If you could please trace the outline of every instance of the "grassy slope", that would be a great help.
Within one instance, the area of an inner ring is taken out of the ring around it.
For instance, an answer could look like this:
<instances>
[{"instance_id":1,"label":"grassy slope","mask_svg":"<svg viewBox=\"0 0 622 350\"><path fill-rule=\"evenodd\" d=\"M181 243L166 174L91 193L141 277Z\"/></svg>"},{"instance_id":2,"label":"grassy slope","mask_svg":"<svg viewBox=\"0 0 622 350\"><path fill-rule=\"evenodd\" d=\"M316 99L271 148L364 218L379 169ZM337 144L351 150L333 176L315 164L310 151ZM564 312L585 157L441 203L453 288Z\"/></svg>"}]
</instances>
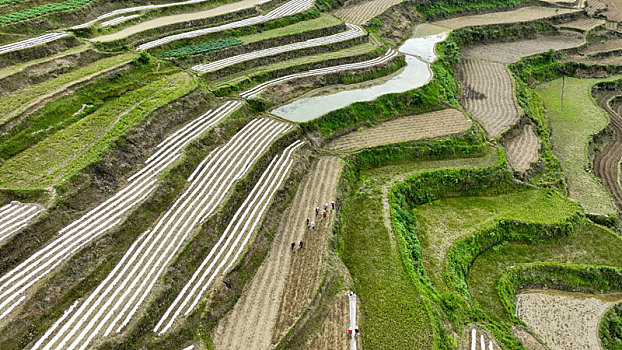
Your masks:
<instances>
[{"instance_id":1,"label":"grassy slope","mask_svg":"<svg viewBox=\"0 0 622 350\"><path fill-rule=\"evenodd\" d=\"M157 79L141 88L122 96L113 103L102 106L97 111L40 142L2 164L0 168L0 186L11 188L40 188L55 184L96 159L107 148L109 144L152 111L161 106L190 91L196 84L192 77L184 73L178 73L171 76Z\"/></svg>"},{"instance_id":2,"label":"grassy slope","mask_svg":"<svg viewBox=\"0 0 622 350\"><path fill-rule=\"evenodd\" d=\"M360 189L343 209L345 218L343 235L344 239L343 253L341 257L353 277L354 289L361 301L361 318L360 325L364 347L372 349L418 349L431 348L434 330L419 291L412 282L403 266L395 237L384 225L382 189L393 181L418 172L440 168L471 167L487 166L498 161L495 152L491 152L486 157L465 159L418 162L405 165L390 166L371 170L361 173Z\"/></svg>"},{"instance_id":3,"label":"grassy slope","mask_svg":"<svg viewBox=\"0 0 622 350\"><path fill-rule=\"evenodd\" d=\"M506 312L500 302L495 286L500 277L507 268L520 263L539 262L554 262L596 265L622 266L622 239L615 233L603 227L588 222L576 232L573 236L557 240L553 240L535 245L524 243L512 242L498 246L483 253L475 260L467 277L470 293L478 303L489 315L498 320L505 320L510 321L510 316Z\"/></svg>"},{"instance_id":4,"label":"grassy slope","mask_svg":"<svg viewBox=\"0 0 622 350\"><path fill-rule=\"evenodd\" d=\"M82 79L99 74L104 71L131 61L131 59L136 55L132 53L128 53L99 60L79 69L63 74L58 77L44 82L18 91L12 94L3 97L0 101L0 122L4 122L14 116L26 107L30 103L46 94L50 94L63 89L66 86Z\"/></svg>"},{"instance_id":5,"label":"grassy slope","mask_svg":"<svg viewBox=\"0 0 622 350\"><path fill-rule=\"evenodd\" d=\"M447 198L439 200L415 208L415 214L418 220L419 238L421 243L423 263L428 276L436 288L440 291L447 291L447 287L443 282L443 276L446 272L444 265L446 256L451 246L459 239L473 232L493 227L497 221L501 219L550 224L557 222L575 212L577 208L576 204L559 194L540 189L528 189L497 196L486 197L482 196Z\"/></svg>"},{"instance_id":6,"label":"grassy slope","mask_svg":"<svg viewBox=\"0 0 622 350\"><path fill-rule=\"evenodd\" d=\"M560 159L566 176L569 194L571 198L575 199L590 213L609 215L616 213L616 207L608 191L592 173L585 170L588 164L588 154L587 145L591 136L604 128L609 123L605 112L595 105L590 94L590 87L603 80L567 78L565 84L563 110L561 110L561 97L562 79L558 79L541 85L536 89L542 98L545 105L552 130L552 137L553 153Z\"/></svg>"}]
</instances>

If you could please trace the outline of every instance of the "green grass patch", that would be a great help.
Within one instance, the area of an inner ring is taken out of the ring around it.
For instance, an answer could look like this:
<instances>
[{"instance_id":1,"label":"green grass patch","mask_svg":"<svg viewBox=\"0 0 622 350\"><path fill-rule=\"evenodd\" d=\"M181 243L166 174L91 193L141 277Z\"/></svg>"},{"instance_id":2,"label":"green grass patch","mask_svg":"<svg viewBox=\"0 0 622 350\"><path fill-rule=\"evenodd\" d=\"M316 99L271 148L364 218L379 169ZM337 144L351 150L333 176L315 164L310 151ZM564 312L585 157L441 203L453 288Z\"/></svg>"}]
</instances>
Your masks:
<instances>
[{"instance_id":1,"label":"green grass patch","mask_svg":"<svg viewBox=\"0 0 622 350\"><path fill-rule=\"evenodd\" d=\"M185 46L177 49L171 50L167 52L162 55L163 58L182 57L224 49L225 48L239 45L244 43L240 39L233 37L228 38L210 41L195 45Z\"/></svg>"},{"instance_id":2,"label":"green grass patch","mask_svg":"<svg viewBox=\"0 0 622 350\"><path fill-rule=\"evenodd\" d=\"M618 350L622 350L622 303L616 305L606 312L599 326L599 335L604 349Z\"/></svg>"},{"instance_id":3,"label":"green grass patch","mask_svg":"<svg viewBox=\"0 0 622 350\"><path fill-rule=\"evenodd\" d=\"M505 321L511 321L513 316L506 312L496 290L496 285L500 278L507 268L518 264L536 262L550 262L597 265L622 266L622 255L618 253L622 250L622 239L615 233L607 228L590 223L586 223L571 236L545 241L538 244L532 244L524 242L507 242L496 246L486 251L476 258L467 276L467 281L471 295L474 299L485 312L496 320Z\"/></svg>"},{"instance_id":4,"label":"green grass patch","mask_svg":"<svg viewBox=\"0 0 622 350\"><path fill-rule=\"evenodd\" d=\"M608 191L593 174L586 169L591 169L588 151L588 145L592 136L606 127L609 122L606 113L597 106L592 98L591 91L592 86L604 80L600 79L588 79L566 78L564 83L561 78L538 86L536 90L542 98L552 131L552 152L561 161L566 177L569 196L579 202L589 214L593 214L614 216L617 212L613 199ZM562 102L562 85L565 85L563 92L563 105Z\"/></svg>"},{"instance_id":5,"label":"green grass patch","mask_svg":"<svg viewBox=\"0 0 622 350\"><path fill-rule=\"evenodd\" d=\"M527 222L550 225L561 221L577 210L576 204L556 192L543 189L527 189L514 192L492 196L472 196L440 199L415 208L414 212L418 222L418 231L422 254L422 260L427 274L435 287L440 291L447 292L453 286L446 286L443 280L444 275L448 273L445 266L447 255L455 243L464 237L479 231L489 230L496 226L499 220Z\"/></svg>"},{"instance_id":6,"label":"green grass patch","mask_svg":"<svg viewBox=\"0 0 622 350\"><path fill-rule=\"evenodd\" d=\"M428 19L445 17L465 12L476 11L506 7L513 7L520 4L536 2L532 0L474 0L470 1L452 0L423 0L414 3L414 7L419 14Z\"/></svg>"},{"instance_id":7,"label":"green grass patch","mask_svg":"<svg viewBox=\"0 0 622 350\"><path fill-rule=\"evenodd\" d=\"M37 101L43 99L45 95L52 94L61 90L71 84L84 80L88 80L89 78L99 74L105 70L109 70L129 62L137 55L131 53L127 53L102 59L94 62L76 70L63 74L56 78L48 80L44 82L18 91L12 94L7 95L0 99L0 123L4 123L14 117Z\"/></svg>"},{"instance_id":8,"label":"green grass patch","mask_svg":"<svg viewBox=\"0 0 622 350\"><path fill-rule=\"evenodd\" d=\"M11 13L6 15L0 16L0 24L7 24L41 16L51 13L63 11L72 9L89 3L92 0L67 0L62 2L46 4L34 7Z\"/></svg>"},{"instance_id":9,"label":"green grass patch","mask_svg":"<svg viewBox=\"0 0 622 350\"><path fill-rule=\"evenodd\" d=\"M0 165L0 186L10 188L41 188L56 184L97 159L108 147L112 142L125 133L134 125L155 109L191 91L196 85L195 79L185 73L177 73L169 76L157 78L147 84L120 97L112 103L105 104L94 112L24 151Z\"/></svg>"}]
</instances>

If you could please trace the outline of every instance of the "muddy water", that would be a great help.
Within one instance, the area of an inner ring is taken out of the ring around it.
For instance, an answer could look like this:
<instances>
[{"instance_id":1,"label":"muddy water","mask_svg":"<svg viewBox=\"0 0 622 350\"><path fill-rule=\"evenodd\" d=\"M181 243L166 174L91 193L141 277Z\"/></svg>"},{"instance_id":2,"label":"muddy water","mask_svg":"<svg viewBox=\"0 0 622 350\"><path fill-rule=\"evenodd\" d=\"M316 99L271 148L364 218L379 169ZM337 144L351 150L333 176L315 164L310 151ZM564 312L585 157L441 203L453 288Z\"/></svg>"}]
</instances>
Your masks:
<instances>
[{"instance_id":1,"label":"muddy water","mask_svg":"<svg viewBox=\"0 0 622 350\"><path fill-rule=\"evenodd\" d=\"M406 55L406 65L400 72L388 79L380 79L353 86L340 86L335 94L335 87L317 91L273 110L272 113L286 119L297 122L302 122L314 119L329 112L345 107L355 102L370 101L382 95L393 93L400 93L423 86L433 77L429 65L436 57L434 50L435 44L447 38L448 32L443 28L427 24L423 24L416 27L412 37L405 42L398 50Z\"/></svg>"}]
</instances>

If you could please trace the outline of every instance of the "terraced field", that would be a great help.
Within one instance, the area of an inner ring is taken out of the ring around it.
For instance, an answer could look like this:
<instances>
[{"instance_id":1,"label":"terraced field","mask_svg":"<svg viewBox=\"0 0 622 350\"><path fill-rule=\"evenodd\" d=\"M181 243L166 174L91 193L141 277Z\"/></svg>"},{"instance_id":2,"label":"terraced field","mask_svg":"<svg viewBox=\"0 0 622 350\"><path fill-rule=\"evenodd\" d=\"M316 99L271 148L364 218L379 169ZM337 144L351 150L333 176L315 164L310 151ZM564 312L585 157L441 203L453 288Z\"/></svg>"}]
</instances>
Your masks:
<instances>
[{"instance_id":1,"label":"terraced field","mask_svg":"<svg viewBox=\"0 0 622 350\"><path fill-rule=\"evenodd\" d=\"M509 141L506 148L508 163L517 171L527 171L532 164L538 161L538 152L541 145L541 141L534 132L531 125L527 124L519 135Z\"/></svg>"},{"instance_id":2,"label":"terraced field","mask_svg":"<svg viewBox=\"0 0 622 350\"><path fill-rule=\"evenodd\" d=\"M364 24L374 17L382 13L392 6L400 3L400 0L373 0L371 1L367 1L343 8L337 10L333 13L347 22L357 24Z\"/></svg>"},{"instance_id":3,"label":"terraced field","mask_svg":"<svg viewBox=\"0 0 622 350\"><path fill-rule=\"evenodd\" d=\"M241 130L224 146L214 151L203 160L188 179L189 185L172 207L148 230L139 237L104 281L88 296L79 301L37 341L34 348L63 348L67 346L85 348L98 338L121 332L139 311L141 307L147 300L163 271L193 232L224 200L235 181L244 175L250 167L276 138L291 129L291 125L264 118L259 118L252 121Z\"/></svg>"},{"instance_id":4,"label":"terraced field","mask_svg":"<svg viewBox=\"0 0 622 350\"><path fill-rule=\"evenodd\" d=\"M589 31L599 26L605 25L603 24L607 21L593 18L589 18L585 19L579 19L561 24L557 27L564 29L571 29L580 31L585 32Z\"/></svg>"},{"instance_id":5,"label":"terraced field","mask_svg":"<svg viewBox=\"0 0 622 350\"><path fill-rule=\"evenodd\" d=\"M550 7L525 7L514 10L502 12L495 12L477 15L464 16L435 22L433 24L454 30L465 27L476 26L480 26L503 23L526 22L544 18L548 18L582 11L578 9L570 9Z\"/></svg>"},{"instance_id":6,"label":"terraced field","mask_svg":"<svg viewBox=\"0 0 622 350\"><path fill-rule=\"evenodd\" d=\"M346 41L360 37L366 34L364 30L356 25L346 24L347 30L343 32L324 37L310 39L306 41L289 44L256 51L235 56L208 63L193 66L192 69L200 73L205 73L212 72L238 64L249 61L278 55L283 53L290 52L302 49L317 47Z\"/></svg>"},{"instance_id":7,"label":"terraced field","mask_svg":"<svg viewBox=\"0 0 622 350\"><path fill-rule=\"evenodd\" d=\"M622 190L619 181L619 165L622 158L622 117L610 106L610 100L622 94L618 92L612 92L601 95L598 100L598 106L609 113L610 124L615 131L615 138L599 153L594 157L594 174L601 179L611 192L618 208L622 208Z\"/></svg>"},{"instance_id":8,"label":"terraced field","mask_svg":"<svg viewBox=\"0 0 622 350\"><path fill-rule=\"evenodd\" d=\"M527 0L420 0L407 5L394 0L340 1L288 0L242 0L237 2L173 1L0 0L0 200L0 243L7 263L0 278L0 348L63 349L110 348L321 349L519 349L523 343L538 343L509 312L517 301L517 314L553 349L598 347L595 328L608 297L587 295L583 302L545 298L520 288L540 283L549 288L601 281L579 281L553 270L529 270L530 276L509 273L525 266L556 266L568 263L609 266L578 273L610 271L615 276L622 261L615 203L622 209L622 193L618 181L620 150L618 137L596 157L593 170L613 191L613 198L592 173L588 151L590 138L607 124L607 117L592 101L591 86L620 76L609 76L615 67L580 67L574 75L597 74L600 78L555 80L536 86L536 82L565 72L567 60L595 63L617 62L618 34L601 26L617 10L610 0L589 0L586 12L579 1L566 0L535 6ZM296 128L291 115L270 115L300 96L336 95L346 89L377 98L325 103L329 113ZM620 136L618 92L597 96ZM506 65L535 54L580 47L588 40L589 46L518 62L515 81ZM14 256L9 250L25 240L28 248ZM392 45L412 35L401 54ZM397 72L406 60L409 76ZM381 90L389 82L398 90ZM598 218L614 229L593 223Z\"/></svg>"},{"instance_id":9,"label":"terraced field","mask_svg":"<svg viewBox=\"0 0 622 350\"><path fill-rule=\"evenodd\" d=\"M155 327L154 332L161 334L165 333L179 317L188 315L200 301L207 289L221 275L225 275L236 262L238 258L245 248L269 206L273 196L280 186L287 175L293 164L292 153L304 143L301 141L297 141L291 145L279 156L275 157L242 205L236 213L223 234L204 261Z\"/></svg>"},{"instance_id":10,"label":"terraced field","mask_svg":"<svg viewBox=\"0 0 622 350\"><path fill-rule=\"evenodd\" d=\"M474 119L482 125L490 137L495 138L499 136L518 120L518 112L514 101L512 80L504 65L500 63L470 59L461 59L460 63L464 87L462 94L464 107Z\"/></svg>"},{"instance_id":11,"label":"terraced field","mask_svg":"<svg viewBox=\"0 0 622 350\"><path fill-rule=\"evenodd\" d=\"M464 131L470 128L471 124L460 111L453 109L445 110L406 117L384 123L376 127L351 133L341 137L330 143L327 147L332 150L339 151L345 151L377 146L386 144L431 138L452 134Z\"/></svg>"},{"instance_id":12,"label":"terraced field","mask_svg":"<svg viewBox=\"0 0 622 350\"><path fill-rule=\"evenodd\" d=\"M254 349L266 349L281 337L283 328L287 329L304 310L317 286L322 272L322 260L326 242L329 238L335 214L332 212L326 219L315 215L315 208L335 198L342 162L338 157L321 157L315 164L300 186L290 207L283 217L284 219L277 232L267 257L229 315L219 322L214 335L214 347L225 349L241 348ZM292 253L290 243L304 240L304 247ZM307 216L317 223L315 231L305 224Z\"/></svg>"},{"instance_id":13,"label":"terraced field","mask_svg":"<svg viewBox=\"0 0 622 350\"><path fill-rule=\"evenodd\" d=\"M537 88L543 99L547 115L551 123L553 152L561 161L565 174L570 198L577 200L585 208L588 213L595 213L603 215L612 215L616 214L616 208L609 192L591 172L586 171L589 161L586 146L591 136L606 127L608 120L606 113L593 102L590 93L591 86L600 81L596 79L584 79L566 78L564 83L561 78L544 84Z\"/></svg>"},{"instance_id":14,"label":"terraced field","mask_svg":"<svg viewBox=\"0 0 622 350\"><path fill-rule=\"evenodd\" d=\"M32 111L35 106L40 105L44 101L48 100L73 86L89 81L97 77L115 70L124 65L130 62L135 55L131 54L123 54L102 59L79 69L62 75L56 78L29 87L3 97L2 103L0 103L0 113L3 117L0 119L0 123L4 123L26 111Z\"/></svg>"},{"instance_id":15,"label":"terraced field","mask_svg":"<svg viewBox=\"0 0 622 350\"><path fill-rule=\"evenodd\" d=\"M240 106L240 102L229 102L224 104L217 109L209 111L200 117L189 123L164 140L159 146L159 150L146 161L146 166L130 178L128 185L111 197L91 210L80 218L58 232L58 237L16 267L0 277L0 294L3 300L0 304L0 322L4 322L6 316L24 301L29 291L35 286L37 282L43 279L80 249L123 221L128 214L142 201L152 193L157 185L157 179L168 166L178 159L183 148L204 132L215 125L235 109Z\"/></svg>"},{"instance_id":16,"label":"terraced field","mask_svg":"<svg viewBox=\"0 0 622 350\"><path fill-rule=\"evenodd\" d=\"M558 350L574 348L591 349L597 350L601 348L598 336L598 326L601 318L607 309L622 300L622 294L599 295L541 290L527 290L517 295L517 306L516 315L538 334L539 334L552 350Z\"/></svg>"},{"instance_id":17,"label":"terraced field","mask_svg":"<svg viewBox=\"0 0 622 350\"><path fill-rule=\"evenodd\" d=\"M314 2L311 0L290 0L289 2L271 11L265 15L262 15L209 28L195 30L168 36L142 44L136 48L137 51L146 50L178 40L191 38L201 36L207 34L219 32L224 30L244 27L261 23L302 12L312 7Z\"/></svg>"},{"instance_id":18,"label":"terraced field","mask_svg":"<svg viewBox=\"0 0 622 350\"><path fill-rule=\"evenodd\" d=\"M548 51L549 50L561 50L581 46L584 42L584 37L577 35L549 35L534 39L522 40L510 42L499 42L469 46L461 51L464 57L493 61L507 64L517 62L520 58Z\"/></svg>"}]
</instances>

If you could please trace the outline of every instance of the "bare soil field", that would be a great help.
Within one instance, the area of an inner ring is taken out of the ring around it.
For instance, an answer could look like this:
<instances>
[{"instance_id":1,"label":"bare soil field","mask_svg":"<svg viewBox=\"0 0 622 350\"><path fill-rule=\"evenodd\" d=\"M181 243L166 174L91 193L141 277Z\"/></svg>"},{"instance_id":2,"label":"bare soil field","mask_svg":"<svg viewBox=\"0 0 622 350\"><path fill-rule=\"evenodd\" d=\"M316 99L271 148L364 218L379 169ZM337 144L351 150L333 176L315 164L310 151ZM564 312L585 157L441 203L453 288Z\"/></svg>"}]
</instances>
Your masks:
<instances>
[{"instance_id":1,"label":"bare soil field","mask_svg":"<svg viewBox=\"0 0 622 350\"><path fill-rule=\"evenodd\" d=\"M465 27L498 24L520 22L524 22L553 17L581 11L580 9L567 9L548 7L541 7L534 6L530 7L525 7L515 10L503 12L497 12L459 17L435 22L433 24L450 29L457 29Z\"/></svg>"},{"instance_id":2,"label":"bare soil field","mask_svg":"<svg viewBox=\"0 0 622 350\"><path fill-rule=\"evenodd\" d=\"M304 349L325 350L344 350L349 349L350 344L350 340L346 331L350 325L349 310L349 299L347 291L337 295L331 307L330 312L316 335L309 343L305 345Z\"/></svg>"},{"instance_id":3,"label":"bare soil field","mask_svg":"<svg viewBox=\"0 0 622 350\"><path fill-rule=\"evenodd\" d=\"M131 26L110 34L100 36L92 39L93 41L108 42L124 38L146 30L173 24L212 17L244 9L253 7L266 1L264 0L244 0L227 4L206 10L181 14L160 17Z\"/></svg>"},{"instance_id":4,"label":"bare soil field","mask_svg":"<svg viewBox=\"0 0 622 350\"><path fill-rule=\"evenodd\" d=\"M596 27L605 24L605 20L593 18L588 18L586 19L577 19L577 20L561 24L556 27L561 28L565 28L577 30L582 31L587 31L591 30Z\"/></svg>"},{"instance_id":5,"label":"bare soil field","mask_svg":"<svg viewBox=\"0 0 622 350\"><path fill-rule=\"evenodd\" d=\"M618 49L622 49L622 39L608 39L592 43L587 46L581 50L581 54L588 55L593 54L599 52L604 52Z\"/></svg>"},{"instance_id":6,"label":"bare soil field","mask_svg":"<svg viewBox=\"0 0 622 350\"><path fill-rule=\"evenodd\" d=\"M305 311L308 304L313 297L322 275L323 268L322 264L326 240L332 233L334 215L329 208L328 218L315 217L315 208L335 199L342 163L338 157L320 157L300 186L290 207L283 215L285 219L279 227L267 257L229 315L222 319L216 328L213 338L215 349L268 349L279 340L280 328L288 329L292 324L289 320L296 319ZM314 231L306 225L306 217L318 223ZM296 241L296 247L293 253L290 244ZM304 246L301 250L297 243L304 240Z\"/></svg>"},{"instance_id":7,"label":"bare soil field","mask_svg":"<svg viewBox=\"0 0 622 350\"><path fill-rule=\"evenodd\" d=\"M610 115L610 123L615 131L616 137L610 143L606 145L602 152L598 153L594 159L594 174L602 180L604 184L608 187L614 197L614 201L619 209L622 208L622 190L618 181L618 173L620 160L622 159L622 117L607 103L616 96L622 95L622 92L612 92L600 96L597 102L600 108L604 109Z\"/></svg>"},{"instance_id":8,"label":"bare soil field","mask_svg":"<svg viewBox=\"0 0 622 350\"><path fill-rule=\"evenodd\" d=\"M551 49L558 50L571 48L581 46L584 42L583 36L578 35L556 35L544 36L534 39L523 40L512 42L499 42L488 44L481 44L468 47L462 50L463 57L475 58L499 62L507 64L516 62L523 57L540 53L545 52Z\"/></svg>"},{"instance_id":9,"label":"bare soil field","mask_svg":"<svg viewBox=\"0 0 622 350\"><path fill-rule=\"evenodd\" d=\"M525 171L529 169L530 165L538 160L538 152L540 147L541 141L534 132L531 125L527 124L524 127L520 135L510 140L506 148L507 158L510 165L517 171Z\"/></svg>"},{"instance_id":10,"label":"bare soil field","mask_svg":"<svg viewBox=\"0 0 622 350\"><path fill-rule=\"evenodd\" d=\"M518 113L514 100L512 80L504 65L500 63L469 59L460 59L461 75L464 85L462 96L463 100L463 105L473 118L481 124L491 138L495 138L517 121Z\"/></svg>"},{"instance_id":11,"label":"bare soil field","mask_svg":"<svg viewBox=\"0 0 622 350\"><path fill-rule=\"evenodd\" d=\"M601 317L607 309L622 299L622 294L614 294L598 295L552 290L527 290L516 295L516 314L543 339L552 350L587 349L600 350L598 327Z\"/></svg>"},{"instance_id":12,"label":"bare soil field","mask_svg":"<svg viewBox=\"0 0 622 350\"><path fill-rule=\"evenodd\" d=\"M588 7L587 8L588 14L592 15L598 11L602 11L602 14L606 16L608 20L618 22L622 21L622 3L618 0L587 0Z\"/></svg>"},{"instance_id":13,"label":"bare soil field","mask_svg":"<svg viewBox=\"0 0 622 350\"><path fill-rule=\"evenodd\" d=\"M360 3L339 9L333 13L348 23L360 24L364 24L372 18L384 12L390 7L400 3L402 0L373 0Z\"/></svg>"},{"instance_id":14,"label":"bare soil field","mask_svg":"<svg viewBox=\"0 0 622 350\"><path fill-rule=\"evenodd\" d=\"M346 135L335 140L328 145L329 150L344 151L395 143L447 135L464 131L471 127L471 124L460 111L453 109L444 110L406 117L383 123L376 127L354 132Z\"/></svg>"}]
</instances>

